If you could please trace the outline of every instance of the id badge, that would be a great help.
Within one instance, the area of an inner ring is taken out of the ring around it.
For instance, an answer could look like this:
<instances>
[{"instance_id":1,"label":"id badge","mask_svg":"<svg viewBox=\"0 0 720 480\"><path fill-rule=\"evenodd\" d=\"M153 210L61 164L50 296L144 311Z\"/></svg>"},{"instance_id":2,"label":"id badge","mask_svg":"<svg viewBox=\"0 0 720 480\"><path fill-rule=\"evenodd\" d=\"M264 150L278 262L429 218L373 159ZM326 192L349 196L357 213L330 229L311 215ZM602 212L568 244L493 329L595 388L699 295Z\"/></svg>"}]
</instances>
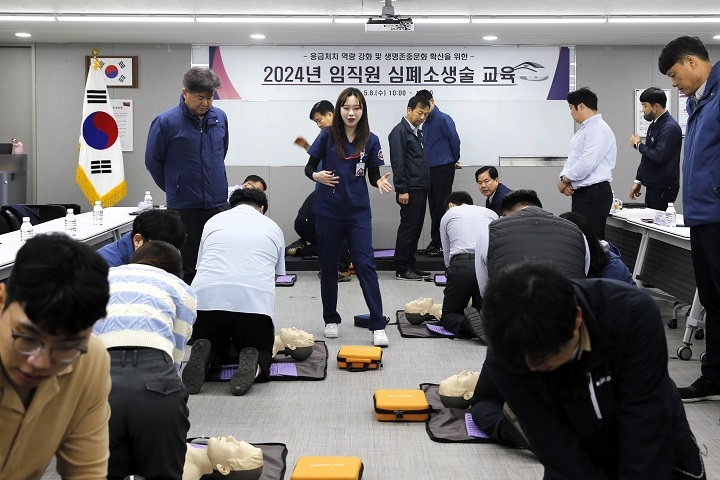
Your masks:
<instances>
[{"instance_id":1,"label":"id badge","mask_svg":"<svg viewBox=\"0 0 720 480\"><path fill-rule=\"evenodd\" d=\"M365 163L361 161L356 166L356 167L355 175L358 177L364 176L365 172Z\"/></svg>"}]
</instances>

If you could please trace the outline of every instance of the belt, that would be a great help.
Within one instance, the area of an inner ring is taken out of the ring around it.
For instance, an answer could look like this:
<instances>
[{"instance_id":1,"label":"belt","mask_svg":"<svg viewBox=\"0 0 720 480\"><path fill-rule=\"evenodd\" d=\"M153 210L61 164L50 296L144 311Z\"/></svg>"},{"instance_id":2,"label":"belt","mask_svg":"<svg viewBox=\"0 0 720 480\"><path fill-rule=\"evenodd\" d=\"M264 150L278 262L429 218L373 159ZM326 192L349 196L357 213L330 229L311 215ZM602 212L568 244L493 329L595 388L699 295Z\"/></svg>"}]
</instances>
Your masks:
<instances>
[{"instance_id":1,"label":"belt","mask_svg":"<svg viewBox=\"0 0 720 480\"><path fill-rule=\"evenodd\" d=\"M451 259L451 262L455 260L470 259L474 259L476 254L472 253L461 253L463 254L458 254L454 255Z\"/></svg>"},{"instance_id":2,"label":"belt","mask_svg":"<svg viewBox=\"0 0 720 480\"><path fill-rule=\"evenodd\" d=\"M575 191L576 191L583 189L590 189L599 187L604 185L607 184L609 185L609 181L603 181L590 185L588 185L576 188Z\"/></svg>"}]
</instances>

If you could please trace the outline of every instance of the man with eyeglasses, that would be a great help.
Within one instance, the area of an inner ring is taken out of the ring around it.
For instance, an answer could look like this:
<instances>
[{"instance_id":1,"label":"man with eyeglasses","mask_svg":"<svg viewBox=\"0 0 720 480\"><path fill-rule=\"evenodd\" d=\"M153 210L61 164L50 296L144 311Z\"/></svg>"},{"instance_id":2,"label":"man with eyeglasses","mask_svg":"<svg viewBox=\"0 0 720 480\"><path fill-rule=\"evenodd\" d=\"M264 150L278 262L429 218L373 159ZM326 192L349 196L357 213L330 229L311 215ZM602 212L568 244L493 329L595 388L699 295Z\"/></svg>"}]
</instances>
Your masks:
<instances>
[{"instance_id":1,"label":"man with eyeglasses","mask_svg":"<svg viewBox=\"0 0 720 480\"><path fill-rule=\"evenodd\" d=\"M500 216L500 206L506 195L512 192L512 190L500 182L498 170L493 166L484 166L475 171L475 176L478 187L482 195L486 197L485 207L490 209Z\"/></svg>"},{"instance_id":2,"label":"man with eyeglasses","mask_svg":"<svg viewBox=\"0 0 720 480\"><path fill-rule=\"evenodd\" d=\"M53 455L57 460L57 471L62 478L104 479L107 475L108 447L109 394L111 386L108 353L100 340L91 334L93 324L105 315L109 294L107 263L92 248L63 234L50 234L33 237L18 251L8 284L0 284L0 438L0 478L15 479L41 479Z\"/></svg>"}]
</instances>

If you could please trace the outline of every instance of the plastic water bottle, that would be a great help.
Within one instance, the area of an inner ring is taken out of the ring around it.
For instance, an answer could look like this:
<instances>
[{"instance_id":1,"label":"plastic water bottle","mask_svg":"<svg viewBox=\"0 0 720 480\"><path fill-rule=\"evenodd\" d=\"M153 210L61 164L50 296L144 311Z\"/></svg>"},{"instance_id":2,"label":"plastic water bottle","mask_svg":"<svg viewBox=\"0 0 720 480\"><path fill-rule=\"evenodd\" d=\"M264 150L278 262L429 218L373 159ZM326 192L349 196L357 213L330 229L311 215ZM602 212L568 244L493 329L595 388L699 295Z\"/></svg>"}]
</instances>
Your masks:
<instances>
[{"instance_id":1,"label":"plastic water bottle","mask_svg":"<svg viewBox=\"0 0 720 480\"><path fill-rule=\"evenodd\" d=\"M103 208L101 202L102 201L95 201L95 204L93 208L93 225L98 226L103 224Z\"/></svg>"},{"instance_id":2,"label":"plastic water bottle","mask_svg":"<svg viewBox=\"0 0 720 480\"><path fill-rule=\"evenodd\" d=\"M34 236L34 230L29 217L23 217L23 222L21 226L20 231L21 245L23 245L30 239Z\"/></svg>"},{"instance_id":3,"label":"plastic water bottle","mask_svg":"<svg viewBox=\"0 0 720 480\"><path fill-rule=\"evenodd\" d=\"M150 191L146 191L145 194L144 199L145 209L149 209L149 210L153 209L153 199L151 195Z\"/></svg>"},{"instance_id":4,"label":"plastic water bottle","mask_svg":"<svg viewBox=\"0 0 720 480\"><path fill-rule=\"evenodd\" d=\"M612 208L613 212L617 212L621 210L622 208L622 202L619 198L615 197L614 191L613 193L613 201Z\"/></svg>"},{"instance_id":5,"label":"plastic water bottle","mask_svg":"<svg viewBox=\"0 0 720 480\"><path fill-rule=\"evenodd\" d=\"M67 214L65 218L65 230L68 235L72 237L76 237L77 232L76 223L76 218L74 214L74 209L67 209Z\"/></svg>"},{"instance_id":6,"label":"plastic water bottle","mask_svg":"<svg viewBox=\"0 0 720 480\"><path fill-rule=\"evenodd\" d=\"M666 226L669 227L676 227L676 211L673 202L669 203L665 213Z\"/></svg>"}]
</instances>

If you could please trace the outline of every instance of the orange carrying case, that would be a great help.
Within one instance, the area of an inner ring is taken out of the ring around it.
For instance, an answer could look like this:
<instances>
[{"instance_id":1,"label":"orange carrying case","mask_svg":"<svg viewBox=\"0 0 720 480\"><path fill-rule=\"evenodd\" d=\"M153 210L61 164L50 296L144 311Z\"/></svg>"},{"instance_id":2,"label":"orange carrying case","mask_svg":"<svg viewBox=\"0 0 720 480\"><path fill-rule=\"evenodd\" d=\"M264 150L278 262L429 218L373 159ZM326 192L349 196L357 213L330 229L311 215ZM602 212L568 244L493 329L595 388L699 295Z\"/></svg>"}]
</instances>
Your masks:
<instances>
[{"instance_id":1,"label":"orange carrying case","mask_svg":"<svg viewBox=\"0 0 720 480\"><path fill-rule=\"evenodd\" d=\"M379 421L427 421L431 410L428 404L424 391L419 390L377 390L373 397L376 416Z\"/></svg>"},{"instance_id":2,"label":"orange carrying case","mask_svg":"<svg viewBox=\"0 0 720 480\"><path fill-rule=\"evenodd\" d=\"M382 368L382 348L374 346L342 346L337 355L338 368L354 371L376 370Z\"/></svg>"},{"instance_id":3,"label":"orange carrying case","mask_svg":"<svg viewBox=\"0 0 720 480\"><path fill-rule=\"evenodd\" d=\"M291 475L290 480L361 480L364 468L360 457L311 456L304 456L299 458L297 463Z\"/></svg>"}]
</instances>

